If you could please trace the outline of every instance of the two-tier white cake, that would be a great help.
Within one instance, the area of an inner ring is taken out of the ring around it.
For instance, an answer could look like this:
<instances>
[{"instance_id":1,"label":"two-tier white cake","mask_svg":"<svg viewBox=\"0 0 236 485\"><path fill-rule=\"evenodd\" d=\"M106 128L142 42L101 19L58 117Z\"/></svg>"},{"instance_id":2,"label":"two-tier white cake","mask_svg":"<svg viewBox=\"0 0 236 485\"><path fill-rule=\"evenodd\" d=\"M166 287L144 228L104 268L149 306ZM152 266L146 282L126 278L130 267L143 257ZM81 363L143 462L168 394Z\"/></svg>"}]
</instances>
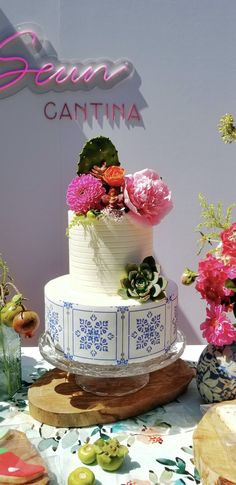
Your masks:
<instances>
[{"instance_id":1,"label":"two-tier white cake","mask_svg":"<svg viewBox=\"0 0 236 485\"><path fill-rule=\"evenodd\" d=\"M150 290L151 298L138 298L132 286L134 284L132 278L136 277L135 286L138 292L143 282L132 272L126 273L127 264L132 263L140 265L145 258L153 255L153 229L151 224L144 223L141 217L134 217L127 205L121 203L125 181L119 187L111 185L113 192L110 198L110 187L104 174L104 195L100 207L96 206L94 212L89 211L94 217L88 219L88 211L83 213L77 224L73 224L73 219L78 212L69 210L69 274L50 281L45 285L45 327L56 350L69 360L90 364L118 366L147 361L167 353L177 336L177 285L169 280L165 293L160 291L159 298L154 298L159 284L156 276L153 276L155 291ZM118 293L122 281L129 285L129 278L131 287L125 299ZM98 180L102 179L105 170L103 164L103 169L97 169ZM77 188L77 197L84 197L84 189L79 192ZM114 206L118 199L114 199L114 192L119 199L119 206ZM123 210L122 217L117 217L117 210ZM145 294L140 289L140 296ZM149 283L147 293L151 287ZM112 218L113 211L116 217Z\"/></svg>"}]
</instances>

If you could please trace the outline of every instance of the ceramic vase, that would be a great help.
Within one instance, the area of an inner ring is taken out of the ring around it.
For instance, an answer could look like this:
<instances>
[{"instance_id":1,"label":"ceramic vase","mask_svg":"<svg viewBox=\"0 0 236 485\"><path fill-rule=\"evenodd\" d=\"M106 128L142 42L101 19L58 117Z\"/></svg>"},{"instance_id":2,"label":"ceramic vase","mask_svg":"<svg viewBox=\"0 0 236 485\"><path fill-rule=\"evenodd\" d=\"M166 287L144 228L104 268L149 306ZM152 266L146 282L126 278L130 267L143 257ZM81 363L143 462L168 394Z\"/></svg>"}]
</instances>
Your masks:
<instances>
[{"instance_id":1,"label":"ceramic vase","mask_svg":"<svg viewBox=\"0 0 236 485\"><path fill-rule=\"evenodd\" d=\"M236 399L236 342L232 343L234 344L221 346L221 347L208 344L200 356L197 366L197 373L196 377L198 390L203 400L207 403L213 403L228 400Z\"/></svg>"},{"instance_id":2,"label":"ceramic vase","mask_svg":"<svg viewBox=\"0 0 236 485\"><path fill-rule=\"evenodd\" d=\"M19 334L15 332L12 328L7 326L3 324L0 324L0 401L11 399L16 392L20 389L21 385L21 343L20 339Z\"/></svg>"}]
</instances>

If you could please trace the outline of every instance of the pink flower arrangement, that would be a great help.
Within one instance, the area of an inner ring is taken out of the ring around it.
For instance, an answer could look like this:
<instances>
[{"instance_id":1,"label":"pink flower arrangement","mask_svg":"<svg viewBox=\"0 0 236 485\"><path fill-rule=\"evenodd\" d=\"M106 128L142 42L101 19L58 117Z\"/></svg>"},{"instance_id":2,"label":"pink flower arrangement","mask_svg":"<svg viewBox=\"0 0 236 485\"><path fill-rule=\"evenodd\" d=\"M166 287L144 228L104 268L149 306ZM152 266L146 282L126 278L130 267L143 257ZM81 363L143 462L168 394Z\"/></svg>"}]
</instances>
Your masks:
<instances>
[{"instance_id":1,"label":"pink flower arrangement","mask_svg":"<svg viewBox=\"0 0 236 485\"><path fill-rule=\"evenodd\" d=\"M225 230L221 233L222 249L222 254L227 257L236 259L236 222L234 222L229 228Z\"/></svg>"},{"instance_id":2,"label":"pink flower arrangement","mask_svg":"<svg viewBox=\"0 0 236 485\"><path fill-rule=\"evenodd\" d=\"M90 174L83 174L72 179L68 187L66 198L67 203L70 209L73 210L76 214L81 215L86 214L90 210L99 210L101 207L101 198L105 193L105 189L101 181Z\"/></svg>"},{"instance_id":3,"label":"pink flower arrangement","mask_svg":"<svg viewBox=\"0 0 236 485\"><path fill-rule=\"evenodd\" d=\"M232 317L236 317L236 222L230 225L228 215L225 221L219 219L219 214L223 214L221 204L217 205L216 211L213 205L207 203L206 199L201 196L199 197L203 207L203 215L206 222L197 227L201 229L205 224L206 228L221 228L219 233L215 231L206 235L201 231L201 241L204 245L207 240L213 247L213 242L217 243L216 248L206 254L205 258L200 261L198 267L198 273L194 272L187 268L182 276L182 283L189 285L195 281L196 285L196 289L201 295L202 299L206 300L206 319L200 326L203 336L208 342L217 346L221 346L233 343L236 339L236 325L232 321ZM233 206L230 206L226 214L231 214ZM231 318L227 317L227 313L231 315Z\"/></svg>"},{"instance_id":4,"label":"pink flower arrangement","mask_svg":"<svg viewBox=\"0 0 236 485\"><path fill-rule=\"evenodd\" d=\"M203 337L207 339L207 341L217 346L221 346L233 343L236 339L236 330L232 324L231 320L227 317L225 311L225 307L221 305L216 305L212 302L206 310L207 317L205 321L201 323L200 328L203 332Z\"/></svg>"},{"instance_id":5,"label":"pink flower arrangement","mask_svg":"<svg viewBox=\"0 0 236 485\"><path fill-rule=\"evenodd\" d=\"M78 223L84 222L89 223L101 215L115 221L120 220L127 212L132 217L137 219L140 223L151 225L158 224L169 212L172 208L171 193L169 189L160 176L154 171L149 168L125 177L125 169L120 165L115 147L108 138L98 137L88 141L85 145L80 155L78 166L77 177L73 178L68 187L66 199L68 206L76 214L70 226L71 227Z\"/></svg>"},{"instance_id":6,"label":"pink flower arrangement","mask_svg":"<svg viewBox=\"0 0 236 485\"><path fill-rule=\"evenodd\" d=\"M140 221L148 225L153 225L157 224L169 213L173 206L171 199L171 192L167 186L156 172L150 169L144 169L144 170L137 172L132 175L128 175L125 177L124 200L126 205L130 211L130 215Z\"/></svg>"},{"instance_id":7,"label":"pink flower arrangement","mask_svg":"<svg viewBox=\"0 0 236 485\"><path fill-rule=\"evenodd\" d=\"M236 329L230 319L226 316L226 312L232 311L232 309L236 311L236 295L234 287L236 284L236 263L231 264L232 261L225 257L223 253L223 246L218 246L215 256L210 253L207 254L205 259L199 262L198 270L198 274L196 278L196 290L200 292L202 298L206 300L207 304L206 312L207 316L206 320L200 325L203 335L209 343L220 346L227 344L231 344L236 338ZM228 239L224 233L224 239L227 244ZM231 234L232 230L227 233Z\"/></svg>"},{"instance_id":8,"label":"pink flower arrangement","mask_svg":"<svg viewBox=\"0 0 236 485\"><path fill-rule=\"evenodd\" d=\"M229 301L229 296L233 294L233 293L230 289L225 287L225 284L229 276L230 268L223 260L214 256L210 253L208 253L205 259L199 262L198 271L198 276L196 280L196 288L201 294L202 298L207 300L209 302L214 302L215 304L219 304L223 301Z\"/></svg>"}]
</instances>

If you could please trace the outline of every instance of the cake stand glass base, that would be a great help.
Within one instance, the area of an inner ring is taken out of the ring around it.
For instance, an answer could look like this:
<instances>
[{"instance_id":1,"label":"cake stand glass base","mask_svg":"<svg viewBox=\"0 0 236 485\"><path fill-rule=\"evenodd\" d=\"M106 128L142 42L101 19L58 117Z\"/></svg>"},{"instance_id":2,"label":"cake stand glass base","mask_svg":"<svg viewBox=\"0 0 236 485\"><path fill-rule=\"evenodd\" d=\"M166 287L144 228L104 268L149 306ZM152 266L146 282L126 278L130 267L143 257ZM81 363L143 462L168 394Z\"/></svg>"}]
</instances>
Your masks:
<instances>
[{"instance_id":1,"label":"cake stand glass base","mask_svg":"<svg viewBox=\"0 0 236 485\"><path fill-rule=\"evenodd\" d=\"M74 374L76 384L86 391L101 396L122 396L134 393L148 384L149 380L149 374L155 371L166 367L178 360L185 348L185 338L181 331L178 329L176 341L170 347L166 353L144 362L134 363L118 366L110 365L87 364L76 360L68 360L62 351L56 349L48 332L43 333L39 341L39 349L44 359L57 368L63 370L68 374Z\"/></svg>"},{"instance_id":2,"label":"cake stand glass base","mask_svg":"<svg viewBox=\"0 0 236 485\"><path fill-rule=\"evenodd\" d=\"M126 395L131 394L141 389L147 385L149 381L149 374L143 374L143 375L127 377L111 378L94 377L79 375L75 375L75 382L84 390L93 394L103 396L122 396Z\"/></svg>"}]
</instances>

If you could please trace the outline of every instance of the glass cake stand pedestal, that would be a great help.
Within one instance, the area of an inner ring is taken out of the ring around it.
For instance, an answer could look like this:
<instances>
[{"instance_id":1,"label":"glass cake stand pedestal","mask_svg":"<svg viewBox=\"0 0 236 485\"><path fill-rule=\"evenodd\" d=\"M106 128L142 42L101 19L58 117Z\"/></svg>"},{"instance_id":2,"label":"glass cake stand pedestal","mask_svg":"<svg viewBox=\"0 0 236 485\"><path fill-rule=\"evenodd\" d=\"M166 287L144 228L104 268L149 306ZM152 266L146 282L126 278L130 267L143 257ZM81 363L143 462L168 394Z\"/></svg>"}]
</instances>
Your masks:
<instances>
[{"instance_id":1,"label":"glass cake stand pedestal","mask_svg":"<svg viewBox=\"0 0 236 485\"><path fill-rule=\"evenodd\" d=\"M91 364L86 364L66 358L62 352L55 348L48 333L43 334L39 343L40 352L45 360L52 364L53 368L49 370L30 386L28 392L29 412L32 417L42 423L57 427L81 427L114 422L143 414L156 407L172 401L185 391L194 376L194 372L185 361L180 358L185 348L185 338L179 330L175 342L164 355L149 360L145 362L108 366Z\"/></svg>"},{"instance_id":2,"label":"glass cake stand pedestal","mask_svg":"<svg viewBox=\"0 0 236 485\"><path fill-rule=\"evenodd\" d=\"M75 377L75 383L85 391L100 396L123 396L134 393L145 387L149 382L150 374L171 365L179 359L183 352L186 344L184 335L179 329L177 332L177 339L164 355L159 356L144 362L119 365L106 365L86 364L74 360L70 360L65 357L64 353L56 349L47 331L41 337L39 343L39 350L44 359L58 369L65 371L68 375L73 374Z\"/></svg>"}]
</instances>

